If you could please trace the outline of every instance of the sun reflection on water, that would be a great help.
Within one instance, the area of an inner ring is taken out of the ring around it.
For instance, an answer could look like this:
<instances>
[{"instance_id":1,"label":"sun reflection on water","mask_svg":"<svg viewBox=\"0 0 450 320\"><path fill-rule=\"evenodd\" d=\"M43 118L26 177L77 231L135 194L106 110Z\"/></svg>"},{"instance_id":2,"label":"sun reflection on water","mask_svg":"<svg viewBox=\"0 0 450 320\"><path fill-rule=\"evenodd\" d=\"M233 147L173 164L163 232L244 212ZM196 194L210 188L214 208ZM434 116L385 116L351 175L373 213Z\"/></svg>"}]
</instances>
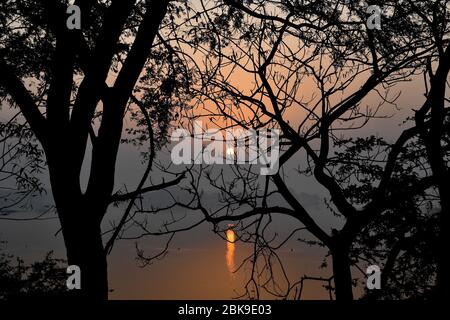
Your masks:
<instances>
[{"instance_id":1,"label":"sun reflection on water","mask_svg":"<svg viewBox=\"0 0 450 320\"><path fill-rule=\"evenodd\" d=\"M226 259L227 266L228 270L233 277L233 272L235 269L234 257L235 247L235 234L233 230L232 229L233 225L229 225L229 228L226 233L227 244Z\"/></svg>"}]
</instances>

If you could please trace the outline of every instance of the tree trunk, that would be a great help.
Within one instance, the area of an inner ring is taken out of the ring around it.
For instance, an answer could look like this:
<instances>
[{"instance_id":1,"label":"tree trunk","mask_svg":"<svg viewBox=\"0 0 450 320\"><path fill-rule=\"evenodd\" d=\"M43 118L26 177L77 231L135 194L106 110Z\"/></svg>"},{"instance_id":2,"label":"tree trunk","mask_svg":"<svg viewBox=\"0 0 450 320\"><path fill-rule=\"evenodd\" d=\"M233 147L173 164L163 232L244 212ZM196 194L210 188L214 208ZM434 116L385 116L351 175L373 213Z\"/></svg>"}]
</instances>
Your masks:
<instances>
[{"instance_id":1,"label":"tree trunk","mask_svg":"<svg viewBox=\"0 0 450 320\"><path fill-rule=\"evenodd\" d=\"M79 212L75 213L74 212L66 213L69 218L65 218L66 222L62 230L66 248L68 263L70 265L78 265L81 271L81 290L74 290L73 294L78 297L93 300L106 300L108 296L107 262L101 235L100 225L95 224L88 220L80 217L89 214L89 209L84 210L82 208Z\"/></svg>"},{"instance_id":2,"label":"tree trunk","mask_svg":"<svg viewBox=\"0 0 450 320\"><path fill-rule=\"evenodd\" d=\"M448 196L450 191L447 185L447 182L443 182L439 188L441 203L440 221L439 240L439 247L437 260L438 262L437 275L435 293L435 298L443 301L448 299L448 290L450 287L450 275L449 277L450 267L448 253L448 249L447 247L450 242L450 203Z\"/></svg>"},{"instance_id":3,"label":"tree trunk","mask_svg":"<svg viewBox=\"0 0 450 320\"><path fill-rule=\"evenodd\" d=\"M73 289L69 294L82 299L97 300L106 300L108 296L107 265L107 261L102 239L101 230L101 222L107 207L107 200L97 197L89 197L81 193L79 179L79 175L72 171L71 163L60 159L56 162L49 160L50 177L53 195L60 222L66 250L68 265L76 265L80 268L81 274L81 290Z\"/></svg>"},{"instance_id":4,"label":"tree trunk","mask_svg":"<svg viewBox=\"0 0 450 320\"><path fill-rule=\"evenodd\" d=\"M335 288L335 292L336 300L345 301L353 300L352 281L349 253L349 249L339 246L335 246L331 251L333 267L333 272Z\"/></svg>"},{"instance_id":5,"label":"tree trunk","mask_svg":"<svg viewBox=\"0 0 450 320\"><path fill-rule=\"evenodd\" d=\"M432 172L437 181L437 186L439 193L441 209L440 216L439 244L437 262L438 260L437 280L434 294L437 299L447 300L448 292L447 292L450 285L448 251L447 247L450 239L450 219L449 215L450 205L449 195L450 191L450 184L448 180L449 171L445 156L445 151L443 147L443 141L446 131L445 124L447 116L445 108L445 104L447 88L447 80L450 69L450 46L447 46L443 57L441 57L438 67L434 75L431 79L431 88L425 105L416 115L416 123L421 129L421 134L426 146L427 154ZM431 125L428 132L424 127L425 115L430 109L431 120Z\"/></svg>"}]
</instances>

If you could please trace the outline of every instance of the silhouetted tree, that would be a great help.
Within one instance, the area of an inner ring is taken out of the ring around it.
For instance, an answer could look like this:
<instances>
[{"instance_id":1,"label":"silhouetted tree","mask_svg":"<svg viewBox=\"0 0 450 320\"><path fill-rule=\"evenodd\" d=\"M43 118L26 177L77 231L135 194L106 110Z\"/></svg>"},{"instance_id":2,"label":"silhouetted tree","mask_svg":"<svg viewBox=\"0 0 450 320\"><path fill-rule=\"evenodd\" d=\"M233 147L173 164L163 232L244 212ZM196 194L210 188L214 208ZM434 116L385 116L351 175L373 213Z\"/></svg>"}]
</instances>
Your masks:
<instances>
[{"instance_id":1,"label":"silhouetted tree","mask_svg":"<svg viewBox=\"0 0 450 320\"><path fill-rule=\"evenodd\" d=\"M214 175L206 170L206 177L212 185L220 191L224 204L221 210L209 210L202 204L199 183L191 184L196 191L196 200L189 208L202 211L210 222L250 220L244 227L257 226L252 242L257 243L266 227L263 219L270 220L273 214L285 214L295 218L316 238L318 243L330 250L336 299L345 300L353 299L350 251L359 234L386 212L396 208L397 204L420 195L437 185L437 171L442 184L441 199L444 193L444 181L448 181L448 165L441 150L445 96L450 50L448 39L448 1L406 1L372 1L384 10L381 31L367 28L367 4L359 2L337 1L318 2L278 1L231 1L225 1L230 7L222 7L207 14L206 21L191 26L205 58L205 69L209 71L203 79L206 84L198 93L202 100L200 110L206 112L193 118L207 117L225 129L236 127L247 129L274 128L281 130L283 151L279 163L282 170L267 179L261 179L253 169L236 168L234 180L226 180L221 173ZM333 151L343 143L343 134L361 128L372 118L380 117L379 112L397 100L389 93L398 83L429 73L431 66L437 68L430 80L425 79L426 86L430 85L425 104L419 113L429 112L436 103L437 120L425 116L421 124L404 129L396 141L388 145L383 159L371 158L350 159L348 176L345 180L333 170L341 159ZM329 231L322 228L289 187L282 168L298 154L305 154L308 160L307 168L300 170L300 174L309 174L330 193L330 210L342 220L342 226ZM421 130L430 135L429 144L433 141L433 151L428 153L433 175L424 170L417 172L414 180L404 181L401 188L394 188L406 144L417 136ZM373 94L379 97L378 105L367 107L362 106ZM380 160L379 167L374 171L367 165ZM367 186L371 187L370 197L361 197ZM368 181L359 181L358 176L366 173ZM248 77L250 84L243 86L242 77ZM284 203L274 200L278 196L282 196Z\"/></svg>"},{"instance_id":2,"label":"silhouetted tree","mask_svg":"<svg viewBox=\"0 0 450 320\"><path fill-rule=\"evenodd\" d=\"M441 144L446 112L446 80L449 72L448 15L446 1L372 1L386 10L380 31L367 28L367 4L351 1L273 1L251 0L197 1L191 6L189 1L74 1L81 8L82 30L69 30L66 26L68 1L7 0L0 4L0 95L8 100L7 108L19 108L23 120L42 146L47 161L53 195L66 246L68 263L82 268L82 296L102 299L107 297L107 256L127 223L136 199L142 194L178 184L185 175L172 173L173 179L156 185L148 184L156 149L163 144L172 120L176 118L175 105L184 106L194 92L197 96L195 118L207 117L224 128L276 128L282 131L281 171L270 177L262 178L251 168L236 168L231 182L222 174L215 175L202 168L188 173L191 178L190 201L169 205L202 212L205 220L216 225L225 221L251 221L240 226L244 232L254 226L247 239L255 244L254 263L259 252L273 258L278 246L271 246L264 233L274 214L284 214L295 218L304 226L293 233L307 230L320 245L328 248L332 257L334 290L337 299L353 299L351 268L357 243L365 246L366 239L358 238L368 227L382 234L390 211L397 212L399 202L412 209L425 191L437 186L440 197L440 237L447 240L448 216L448 167ZM397 84L423 74L428 75L425 105L416 114L416 125L404 130L394 143L383 146L385 157L375 169L367 164L377 158L357 158L347 167L333 151L345 142L348 149L356 146L337 135L364 126L383 107L396 101L388 92ZM282 169L302 151L308 160L299 174L309 174L330 193L330 210L342 220L343 227L326 230L319 225L288 185ZM148 141L147 167L136 189L132 191L115 190L115 166L120 142L130 142L139 146ZM432 174L425 170L413 175L399 175L405 145L420 133ZM119 222L110 230L111 236L103 245L101 223L110 204L129 202ZM200 178L204 173L207 183L221 193L221 208L211 211L203 205ZM89 143L91 147L89 179L86 190L82 190L80 179ZM444 288L446 284L444 250L439 250L438 287ZM361 107L370 95L379 95L379 106ZM129 117L136 125L122 134L124 118ZM300 111L305 114L298 124L289 119ZM358 182L360 172L371 178ZM249 87L244 86L242 74L249 78ZM420 218L422 212L414 211L414 216ZM159 234L174 234L174 229ZM401 182L401 188L392 188Z\"/></svg>"},{"instance_id":3,"label":"silhouetted tree","mask_svg":"<svg viewBox=\"0 0 450 320\"><path fill-rule=\"evenodd\" d=\"M439 230L439 197L434 188L408 195L409 186L419 183L425 172L430 170L427 160L425 147L420 138L415 138L403 147L387 189L387 193L396 195L396 201L391 203L379 216L368 224L357 236L350 250L351 263L360 270L365 283L367 265L378 265L382 269L380 290L366 290L366 298L388 299L431 298L431 294L436 282L437 259L439 244L438 238ZM383 172L384 159L389 153L391 146L381 138L373 137L341 140L337 146L336 156L331 160L330 167L343 186L343 191L354 205L362 205L371 199L376 189L372 182L378 180ZM450 151L447 146L446 153Z\"/></svg>"},{"instance_id":4,"label":"silhouetted tree","mask_svg":"<svg viewBox=\"0 0 450 320\"><path fill-rule=\"evenodd\" d=\"M106 299L108 294L106 253L102 238L101 223L110 204L114 202L133 201L140 194L177 184L182 179L181 175L159 185L148 185L149 169L135 192L115 192L115 170L117 153L122 138L143 137L142 130L122 136L124 118L128 111L146 113L138 118L146 129L147 138L140 141L155 139L148 136L154 131L161 139L174 114L172 107L182 100L182 91L187 88L186 72L177 75L180 65L157 39L160 26L170 23L185 8L174 1L74 1L81 9L81 30L69 30L66 26L68 1L18 1L8 0L0 3L0 90L2 97L7 98L10 105L3 104L2 108L17 107L45 153L53 196L61 225L69 265L79 265L82 271L80 295L91 298ZM86 190L82 190L80 178L89 140L91 145L89 180ZM127 107L133 94L144 100L146 108ZM108 244L109 251L118 234L114 233ZM142 91L143 85L147 91L144 99ZM124 225L119 222L117 229Z\"/></svg>"},{"instance_id":5,"label":"silhouetted tree","mask_svg":"<svg viewBox=\"0 0 450 320\"><path fill-rule=\"evenodd\" d=\"M17 122L17 114L7 121L0 123L0 193L2 200L0 204L0 219L9 219L11 214L20 209L24 210L32 205L31 198L44 191L42 185L37 177L43 169L44 165L42 158L42 152L37 143L32 132L25 126Z\"/></svg>"}]
</instances>

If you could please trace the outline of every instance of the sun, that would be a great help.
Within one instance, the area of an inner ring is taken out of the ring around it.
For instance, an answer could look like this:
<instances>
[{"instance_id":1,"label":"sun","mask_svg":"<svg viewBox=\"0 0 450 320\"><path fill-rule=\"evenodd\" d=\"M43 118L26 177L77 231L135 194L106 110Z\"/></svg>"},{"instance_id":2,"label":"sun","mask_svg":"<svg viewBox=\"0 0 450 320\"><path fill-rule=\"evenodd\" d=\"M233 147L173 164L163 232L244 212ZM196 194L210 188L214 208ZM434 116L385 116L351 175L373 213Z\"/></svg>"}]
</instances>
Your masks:
<instances>
[{"instance_id":1,"label":"sun","mask_svg":"<svg viewBox=\"0 0 450 320\"><path fill-rule=\"evenodd\" d=\"M228 147L226 151L226 154L230 156L233 156L234 154L234 148L232 147Z\"/></svg>"}]
</instances>

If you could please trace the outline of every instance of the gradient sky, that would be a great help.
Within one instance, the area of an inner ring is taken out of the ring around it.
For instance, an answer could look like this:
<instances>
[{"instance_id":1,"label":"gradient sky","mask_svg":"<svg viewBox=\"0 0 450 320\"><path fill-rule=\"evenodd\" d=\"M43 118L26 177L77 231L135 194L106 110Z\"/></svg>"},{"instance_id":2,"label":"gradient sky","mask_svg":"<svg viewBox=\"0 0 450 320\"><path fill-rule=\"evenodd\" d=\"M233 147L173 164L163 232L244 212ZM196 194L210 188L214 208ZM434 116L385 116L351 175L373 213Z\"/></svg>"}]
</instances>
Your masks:
<instances>
[{"instance_id":1,"label":"gradient sky","mask_svg":"<svg viewBox=\"0 0 450 320\"><path fill-rule=\"evenodd\" d=\"M231 274L227 267L227 242L213 233L211 225L205 224L197 228L177 235L166 257L150 266L141 269L136 259L135 242L131 240L118 243L109 259L109 270L110 286L113 291L110 296L114 299L228 299L237 296L242 290L249 270L244 270L236 274ZM42 258L47 251L54 250L57 257L64 257L64 249L61 234L55 235L60 227L57 219L41 221L21 222L0 221L0 238L9 242L6 250L31 261ZM420 93L422 82L418 81L398 86L402 93L398 103L399 109L391 119L374 120L356 134L363 136L373 133L393 140L400 130L399 125L410 112L412 106L417 106L423 98ZM309 248L291 240L280 252L292 283L305 274L312 276L327 276L327 269L319 269L325 252L316 248ZM302 163L302 153L287 166L287 180L292 189L296 192L322 226L326 227L334 223L322 200L326 193L312 180L294 174L295 162ZM123 145L120 150L117 169L117 186L124 184L135 186L144 169L136 149L128 145ZM149 237L139 240L139 246L149 255L156 253L165 245L166 237ZM305 290L304 298L314 299L327 298L327 294L320 283L311 282ZM234 264L238 265L251 251L248 245L238 242L235 245ZM298 222L283 218L275 219L275 228L287 232L295 226L299 226ZM164 202L164 196L152 194L149 201ZM49 194L38 202L51 204L51 195ZM190 214L185 223L196 220L195 214ZM31 213L18 213L15 217L25 217ZM392 114L395 112L391 109L387 113ZM103 224L108 225L108 217ZM168 158L167 154L160 156Z\"/></svg>"}]
</instances>

